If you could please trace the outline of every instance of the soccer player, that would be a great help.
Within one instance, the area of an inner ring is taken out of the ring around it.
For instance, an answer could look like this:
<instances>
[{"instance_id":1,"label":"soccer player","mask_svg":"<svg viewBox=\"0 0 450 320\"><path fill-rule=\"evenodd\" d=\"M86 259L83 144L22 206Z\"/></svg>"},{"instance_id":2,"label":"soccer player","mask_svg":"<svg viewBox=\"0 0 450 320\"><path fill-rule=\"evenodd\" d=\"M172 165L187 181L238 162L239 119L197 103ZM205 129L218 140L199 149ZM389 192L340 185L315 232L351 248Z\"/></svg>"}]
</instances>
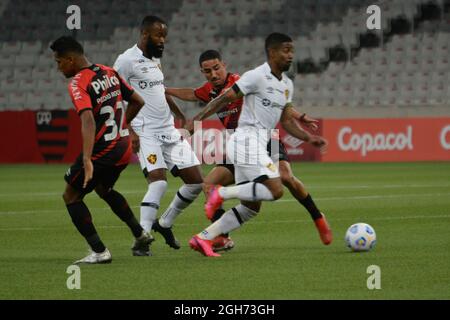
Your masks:
<instances>
[{"instance_id":1,"label":"soccer player","mask_svg":"<svg viewBox=\"0 0 450 320\"><path fill-rule=\"evenodd\" d=\"M174 249L179 249L180 245L172 231L172 226L177 216L197 198L203 187L203 179L200 169L200 163L188 142L182 138L180 134L174 126L174 118L171 111L179 118L185 120L184 115L170 97L165 95L164 78L160 62L164 49L164 45L168 32L168 26L163 20L155 16L147 16L142 21L139 40L137 44L117 57L114 67L123 78L144 98L145 104L131 124L130 132L133 144L133 151L138 153L139 160L144 174L148 182L148 189L141 203L141 224L146 232L150 232L152 229L158 232L164 237L167 244ZM168 168L174 176L179 176L185 184L180 188L166 211L156 220L157 212L162 198L167 189L166 172Z\"/></svg>"},{"instance_id":2,"label":"soccer player","mask_svg":"<svg viewBox=\"0 0 450 320\"><path fill-rule=\"evenodd\" d=\"M199 101L207 103L222 93L227 89L232 87L239 79L239 75L227 72L226 64L223 61L220 53L214 50L207 50L200 55L199 60L200 68L205 77L207 82L197 89L191 88L166 88L166 93L173 96L186 101ZM279 146L279 153L271 155L272 159L278 165L282 183L288 188L291 193L309 212L318 230L322 242L327 245L332 242L332 237L330 229L324 215L320 212L312 198L302 183L293 174L289 161L285 146L278 138L276 141L270 141L267 146L269 154L271 153L271 145L277 143ZM227 163L222 164L218 164L204 179L206 185L218 185L226 186L234 183L234 168L233 164ZM218 117L226 129L236 129L241 111L243 99L241 98L226 105L216 113ZM220 236L214 239L213 246L215 252L219 251L223 249L229 249L233 247L235 243L228 237ZM295 117L310 128L317 129L316 120L310 118L304 114L302 115L298 113ZM224 212L223 208L219 208L212 217L211 221L214 222L218 220Z\"/></svg>"},{"instance_id":3,"label":"soccer player","mask_svg":"<svg viewBox=\"0 0 450 320\"><path fill-rule=\"evenodd\" d=\"M121 194L113 189L115 183L123 170L127 167L131 154L131 145L127 125L136 115L144 103L141 97L130 88L112 68L98 64L93 64L85 57L83 48L73 37L60 37L50 45L59 69L67 79L73 77L68 87L69 92L76 110L80 117L83 147L82 152L74 164L70 167L65 176L66 186L63 196L67 209L74 225L80 233L86 240L92 251L89 255L74 263L108 263L112 261L111 255L97 233L89 210L83 201L85 195L94 190L111 208L118 217L127 224L136 239L132 251L148 248L152 238L146 234L136 219L127 202ZM126 113L123 107L123 100L129 101Z\"/></svg>"},{"instance_id":4,"label":"soccer player","mask_svg":"<svg viewBox=\"0 0 450 320\"><path fill-rule=\"evenodd\" d=\"M189 243L192 248L207 256L221 256L213 251L212 240L220 234L226 234L238 228L245 222L256 216L260 209L262 201L273 201L282 197L283 188L279 172L273 161L268 155L267 146L271 136L270 132L279 121L284 129L293 136L320 148L324 148L328 142L321 137L310 134L299 127L292 103L293 83L284 72L288 70L294 57L294 47L290 36L278 33L273 33L266 38L265 45L268 62L246 73L230 88L226 90L218 97L212 100L194 120L204 120L231 102L244 98L241 113L236 131L231 137L227 145L227 156L234 162L236 186L226 187L217 186L212 188L208 197L205 209L207 217L212 217L225 200L232 199L241 199L241 204L224 213L221 218L191 239Z\"/></svg>"}]
</instances>

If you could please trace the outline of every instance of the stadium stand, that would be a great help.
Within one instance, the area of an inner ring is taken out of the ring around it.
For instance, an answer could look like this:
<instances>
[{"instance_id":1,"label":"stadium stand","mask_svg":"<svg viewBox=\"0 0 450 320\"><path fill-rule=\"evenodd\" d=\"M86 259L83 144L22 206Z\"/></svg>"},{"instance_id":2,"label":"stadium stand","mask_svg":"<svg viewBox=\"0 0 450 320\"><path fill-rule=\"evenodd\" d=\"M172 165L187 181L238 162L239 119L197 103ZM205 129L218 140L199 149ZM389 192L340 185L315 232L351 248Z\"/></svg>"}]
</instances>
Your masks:
<instances>
[{"instance_id":1,"label":"stadium stand","mask_svg":"<svg viewBox=\"0 0 450 320\"><path fill-rule=\"evenodd\" d=\"M230 71L242 73L264 62L264 36L273 31L285 32L293 36L296 46L296 58L295 75L296 91L294 95L296 104L308 108L329 107L366 108L382 107L447 106L450 96L450 0L388 0L380 1L358 0L204 0L90 1L71 1L82 8L82 30L69 32L66 27L68 2L59 0L11 1L0 0L0 110L70 109L71 105L65 92L66 80L58 73L48 46L51 40L63 34L72 34L82 41L89 58L94 62L112 65L118 55L137 41L139 20L123 12L160 15L168 21L170 28L163 64L167 86L197 86L204 80L198 69L197 57L202 51L212 48L221 51ZM382 11L382 31L368 31L366 27L367 7L370 3L379 5Z\"/></svg>"}]
</instances>

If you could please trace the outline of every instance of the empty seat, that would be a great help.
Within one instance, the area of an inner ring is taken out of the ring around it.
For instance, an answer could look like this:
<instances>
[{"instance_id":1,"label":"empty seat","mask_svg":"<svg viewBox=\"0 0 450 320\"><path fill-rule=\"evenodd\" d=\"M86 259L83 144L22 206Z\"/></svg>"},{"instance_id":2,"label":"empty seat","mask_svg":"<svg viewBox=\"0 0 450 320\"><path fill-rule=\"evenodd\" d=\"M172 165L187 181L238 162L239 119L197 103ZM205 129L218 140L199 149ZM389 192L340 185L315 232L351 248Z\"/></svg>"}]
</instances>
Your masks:
<instances>
[{"instance_id":1,"label":"empty seat","mask_svg":"<svg viewBox=\"0 0 450 320\"><path fill-rule=\"evenodd\" d=\"M9 105L11 109L16 110L23 110L24 106L26 102L26 96L24 93L18 92L14 92L9 94Z\"/></svg>"},{"instance_id":2,"label":"empty seat","mask_svg":"<svg viewBox=\"0 0 450 320\"><path fill-rule=\"evenodd\" d=\"M15 61L16 66L27 67L32 67L36 64L37 58L36 54L23 53L21 54L16 56Z\"/></svg>"},{"instance_id":3,"label":"empty seat","mask_svg":"<svg viewBox=\"0 0 450 320\"><path fill-rule=\"evenodd\" d=\"M31 78L27 79L24 79L19 81L19 83L20 91L25 92L30 92L37 89L37 85L36 81Z\"/></svg>"},{"instance_id":4,"label":"empty seat","mask_svg":"<svg viewBox=\"0 0 450 320\"><path fill-rule=\"evenodd\" d=\"M3 54L1 55L0 56L0 68L10 67L10 66L14 65L15 59L15 58L14 54Z\"/></svg>"},{"instance_id":5,"label":"empty seat","mask_svg":"<svg viewBox=\"0 0 450 320\"><path fill-rule=\"evenodd\" d=\"M0 68L0 81L3 80L9 79L11 78L13 73L12 68L5 67L1 67L3 68Z\"/></svg>"},{"instance_id":6,"label":"empty seat","mask_svg":"<svg viewBox=\"0 0 450 320\"><path fill-rule=\"evenodd\" d=\"M32 54L36 55L37 54L41 51L42 47L42 45L41 41L31 41L27 42L23 42L22 45L22 52L28 54Z\"/></svg>"},{"instance_id":7,"label":"empty seat","mask_svg":"<svg viewBox=\"0 0 450 320\"><path fill-rule=\"evenodd\" d=\"M21 51L22 47L22 43L19 41L8 41L3 43L1 47L1 52L4 54L17 54Z\"/></svg>"},{"instance_id":8,"label":"empty seat","mask_svg":"<svg viewBox=\"0 0 450 320\"><path fill-rule=\"evenodd\" d=\"M49 68L40 67L40 66L32 69L31 75L32 79L36 79L34 80L40 79L44 79L48 77L49 75Z\"/></svg>"}]
</instances>

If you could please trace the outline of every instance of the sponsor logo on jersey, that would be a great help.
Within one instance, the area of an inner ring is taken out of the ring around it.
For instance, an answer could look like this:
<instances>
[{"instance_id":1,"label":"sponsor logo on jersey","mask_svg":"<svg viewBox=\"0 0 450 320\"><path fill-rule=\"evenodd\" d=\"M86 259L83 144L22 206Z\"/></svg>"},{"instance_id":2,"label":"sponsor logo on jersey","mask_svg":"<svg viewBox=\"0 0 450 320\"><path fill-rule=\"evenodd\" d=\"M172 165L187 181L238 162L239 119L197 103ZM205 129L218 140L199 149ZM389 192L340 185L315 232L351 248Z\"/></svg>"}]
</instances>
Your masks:
<instances>
[{"instance_id":1,"label":"sponsor logo on jersey","mask_svg":"<svg viewBox=\"0 0 450 320\"><path fill-rule=\"evenodd\" d=\"M270 105L271 105L271 101L268 99L264 98L262 101L263 106L267 106L266 107Z\"/></svg>"},{"instance_id":2,"label":"sponsor logo on jersey","mask_svg":"<svg viewBox=\"0 0 450 320\"><path fill-rule=\"evenodd\" d=\"M142 90L143 89L147 88L147 82L145 81L139 81L139 86Z\"/></svg>"},{"instance_id":3,"label":"sponsor logo on jersey","mask_svg":"<svg viewBox=\"0 0 450 320\"><path fill-rule=\"evenodd\" d=\"M164 80L150 81L141 80L140 82L139 80L139 86L141 89L145 89L149 88L150 89L154 87L155 86L159 86L164 84Z\"/></svg>"},{"instance_id":4,"label":"sponsor logo on jersey","mask_svg":"<svg viewBox=\"0 0 450 320\"><path fill-rule=\"evenodd\" d=\"M268 87L267 89L266 87L266 92L269 94L273 94L274 92L274 88L272 87Z\"/></svg>"},{"instance_id":5,"label":"sponsor logo on jersey","mask_svg":"<svg viewBox=\"0 0 450 320\"><path fill-rule=\"evenodd\" d=\"M101 91L104 91L112 87L117 86L121 83L120 82L119 80L115 75L111 76L103 75L102 79L98 79L96 80L91 82L91 85L94 90L96 94L100 94Z\"/></svg>"}]
</instances>

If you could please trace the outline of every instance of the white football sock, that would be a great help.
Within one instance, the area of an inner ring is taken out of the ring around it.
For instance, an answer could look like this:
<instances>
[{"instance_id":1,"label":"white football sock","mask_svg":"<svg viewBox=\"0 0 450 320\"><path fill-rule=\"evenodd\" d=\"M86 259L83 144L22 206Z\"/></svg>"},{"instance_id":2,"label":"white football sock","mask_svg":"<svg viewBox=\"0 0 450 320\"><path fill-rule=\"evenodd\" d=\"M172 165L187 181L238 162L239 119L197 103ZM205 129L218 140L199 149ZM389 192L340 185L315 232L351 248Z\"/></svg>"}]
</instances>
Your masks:
<instances>
[{"instance_id":1,"label":"white football sock","mask_svg":"<svg viewBox=\"0 0 450 320\"><path fill-rule=\"evenodd\" d=\"M227 187L223 187L219 188L219 193L221 197L225 200L232 199L238 199L246 201L273 201L274 198L271 192L264 184L252 182L251 182L235 186Z\"/></svg>"},{"instance_id":2,"label":"white football sock","mask_svg":"<svg viewBox=\"0 0 450 320\"><path fill-rule=\"evenodd\" d=\"M167 189L167 182L163 180L159 180L154 182L153 182L148 185L148 190L143 199L141 204L140 211L140 223L143 228L146 232L150 232L157 215L157 211L159 208L161 199L164 195Z\"/></svg>"},{"instance_id":3,"label":"white football sock","mask_svg":"<svg viewBox=\"0 0 450 320\"><path fill-rule=\"evenodd\" d=\"M252 210L247 207L241 204L224 213L221 218L212 224L200 233L197 235L202 239L208 240L212 240L218 236L222 234L226 234L232 231L237 229L245 222L256 216L257 212Z\"/></svg>"},{"instance_id":4,"label":"white football sock","mask_svg":"<svg viewBox=\"0 0 450 320\"><path fill-rule=\"evenodd\" d=\"M164 228L168 228L172 226L174 221L179 214L194 201L197 197L202 191L202 184L184 184L178 191L171 203L167 209L162 215L159 220L159 224Z\"/></svg>"}]
</instances>

